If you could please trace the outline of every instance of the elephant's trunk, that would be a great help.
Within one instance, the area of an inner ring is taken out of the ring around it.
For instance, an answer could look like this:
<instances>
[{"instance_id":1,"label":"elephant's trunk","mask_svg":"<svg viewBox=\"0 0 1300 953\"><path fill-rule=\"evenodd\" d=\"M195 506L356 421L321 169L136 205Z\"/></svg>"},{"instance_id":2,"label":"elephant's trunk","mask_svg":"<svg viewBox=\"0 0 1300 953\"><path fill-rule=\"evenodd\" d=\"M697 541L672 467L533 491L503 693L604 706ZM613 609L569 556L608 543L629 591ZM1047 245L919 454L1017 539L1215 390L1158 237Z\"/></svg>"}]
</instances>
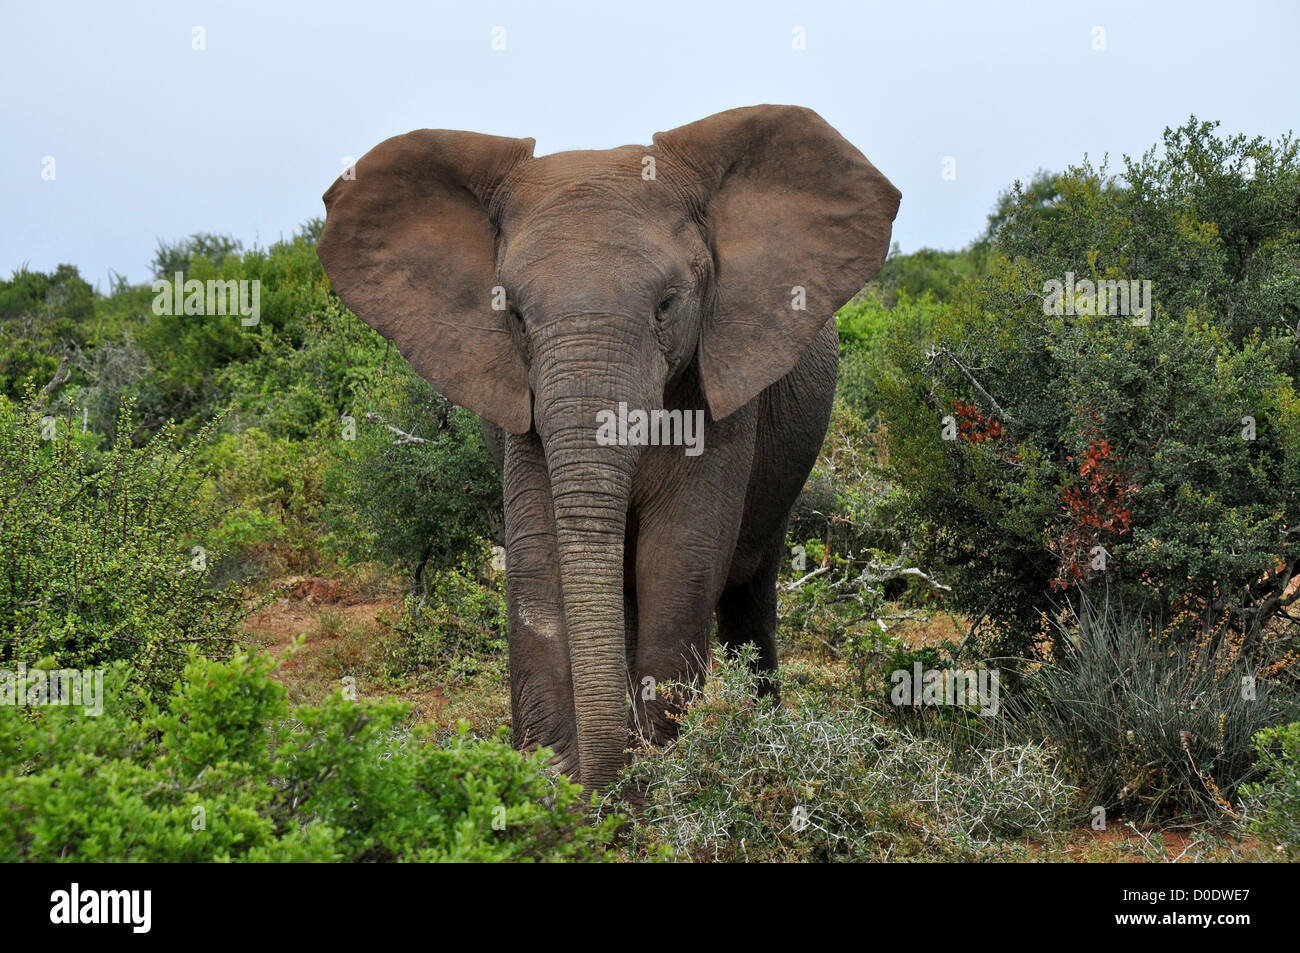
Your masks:
<instances>
[{"instance_id":1,"label":"elephant's trunk","mask_svg":"<svg viewBox=\"0 0 1300 953\"><path fill-rule=\"evenodd\" d=\"M627 744L627 670L624 625L624 545L632 474L640 449L633 446L603 445L597 442L598 413L617 410L620 399L634 404L639 389L633 375L620 368L610 352L589 335L554 336L538 349L535 415L546 456L554 503L557 545L575 705L580 780L588 789L599 789L614 780L625 759Z\"/></svg>"}]
</instances>

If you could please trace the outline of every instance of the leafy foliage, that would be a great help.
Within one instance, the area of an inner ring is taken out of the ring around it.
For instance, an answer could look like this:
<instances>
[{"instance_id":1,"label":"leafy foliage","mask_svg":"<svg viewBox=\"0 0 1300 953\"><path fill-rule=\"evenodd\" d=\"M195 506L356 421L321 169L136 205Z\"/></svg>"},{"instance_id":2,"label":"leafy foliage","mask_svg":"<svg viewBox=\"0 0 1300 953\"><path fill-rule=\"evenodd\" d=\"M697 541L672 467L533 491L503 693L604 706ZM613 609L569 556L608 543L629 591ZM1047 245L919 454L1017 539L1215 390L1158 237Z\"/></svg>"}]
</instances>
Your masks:
<instances>
[{"instance_id":1,"label":"leafy foliage","mask_svg":"<svg viewBox=\"0 0 1300 953\"><path fill-rule=\"evenodd\" d=\"M1258 784L1243 785L1242 791L1252 812L1248 826L1256 834L1274 846L1275 851L1285 854L1291 860L1300 859L1300 721L1259 731L1253 740L1258 759L1254 768L1263 777Z\"/></svg>"},{"instance_id":2,"label":"leafy foliage","mask_svg":"<svg viewBox=\"0 0 1300 953\"><path fill-rule=\"evenodd\" d=\"M476 555L467 556L460 566L438 571L431 579L427 595L408 597L404 614L397 627L399 637L389 662L394 675L426 672L454 682L488 673L504 682L506 653L506 607L500 572L491 580L481 580L484 567L490 565L490 554L480 550Z\"/></svg>"},{"instance_id":3,"label":"leafy foliage","mask_svg":"<svg viewBox=\"0 0 1300 953\"><path fill-rule=\"evenodd\" d=\"M54 273L47 274L19 268L8 281L0 280L0 395L19 400L30 382L39 387L53 381L67 355L87 342L95 301L94 291L73 265L60 265Z\"/></svg>"},{"instance_id":4,"label":"leafy foliage","mask_svg":"<svg viewBox=\"0 0 1300 953\"><path fill-rule=\"evenodd\" d=\"M907 336L918 349L927 341L935 316L943 310L942 302L927 292L915 298L905 291L894 294L894 303L888 306L883 295L870 286L837 312L841 354L836 393L856 414L869 421L873 420L881 409L883 397L880 387L882 370L886 365L886 346L890 339Z\"/></svg>"},{"instance_id":5,"label":"leafy foliage","mask_svg":"<svg viewBox=\"0 0 1300 953\"><path fill-rule=\"evenodd\" d=\"M66 706L29 709L0 705L0 859L7 861L550 861L603 859L620 817L589 825L580 788L544 769L545 752L519 755L503 739L477 740L462 732L442 745L428 741L421 730L406 730L407 708L397 703L348 701L338 694L322 705L289 711L284 689L270 677L273 664L267 657L240 655L225 663L192 656L170 695L161 705L138 699L145 712L136 718L124 713L137 706L120 704L134 678L120 663L110 670L107 711L96 719Z\"/></svg>"},{"instance_id":6,"label":"leafy foliage","mask_svg":"<svg viewBox=\"0 0 1300 953\"><path fill-rule=\"evenodd\" d=\"M316 442L273 436L259 427L249 427L238 433L223 433L204 446L201 461L205 472L200 497L204 508L218 515L208 535L215 549L229 556L213 561L214 578L220 582L239 581L311 569L331 558L333 539L322 529L336 511L324 489L327 473L336 460Z\"/></svg>"},{"instance_id":7,"label":"leafy foliage","mask_svg":"<svg viewBox=\"0 0 1300 953\"><path fill-rule=\"evenodd\" d=\"M985 648L996 653L1024 653L1050 633L1042 623L1062 591L1092 591L1101 586L1133 605L1148 604L1190 637L1214 627L1226 613L1231 628L1257 643L1297 596L1294 527L1300 523L1300 403L1295 390L1300 289L1300 165L1294 140L1218 139L1209 124L1194 122L1165 134L1165 154L1128 161L1120 182L1085 164L1057 178L1051 201L1031 194L997 225L989 274L959 293L934 321L921 348L909 327L890 328L880 383L891 480L903 495L904 520L922 563L949 569L961 610L990 620ZM1065 280L1067 271L1090 280L1151 280L1156 313L1144 327L1125 315L1044 312L1045 282ZM944 440L945 417L961 425Z\"/></svg>"},{"instance_id":8,"label":"leafy foliage","mask_svg":"<svg viewBox=\"0 0 1300 953\"><path fill-rule=\"evenodd\" d=\"M182 445L169 428L139 448L120 443L101 454L92 449L67 419L41 416L37 402L18 406L0 396L0 662L51 660L56 667L95 668L116 660L131 660L150 691L165 691L185 662L185 647L197 647L219 656L233 643L233 626L245 613L236 594L211 590L205 576L207 559L217 556L193 548L211 544L204 535L205 519L197 501L199 479L194 456L205 435ZM129 407L120 429L130 431Z\"/></svg>"},{"instance_id":9,"label":"leafy foliage","mask_svg":"<svg viewBox=\"0 0 1300 953\"><path fill-rule=\"evenodd\" d=\"M478 555L484 538L496 537L500 529L501 484L475 417L436 394L427 383L406 369L382 381L370 394L365 406L372 409L355 414L356 438L342 445L340 465L331 472L330 485L355 515L368 547L383 559L401 563L414 571L417 584L423 584L424 565L455 565L471 554Z\"/></svg>"},{"instance_id":10,"label":"leafy foliage","mask_svg":"<svg viewBox=\"0 0 1300 953\"><path fill-rule=\"evenodd\" d=\"M176 272L188 272L200 257L215 265L220 265L229 259L237 259L243 250L242 242L229 236L211 233L196 233L177 242L159 241L151 266L153 277L170 280Z\"/></svg>"},{"instance_id":11,"label":"leafy foliage","mask_svg":"<svg viewBox=\"0 0 1300 953\"><path fill-rule=\"evenodd\" d=\"M965 282L976 277L980 271L980 261L972 251L943 251L924 247L906 255L898 254L896 246L871 284L880 289L882 301L892 308L902 301L929 297L936 301L945 302L951 299Z\"/></svg>"}]
</instances>

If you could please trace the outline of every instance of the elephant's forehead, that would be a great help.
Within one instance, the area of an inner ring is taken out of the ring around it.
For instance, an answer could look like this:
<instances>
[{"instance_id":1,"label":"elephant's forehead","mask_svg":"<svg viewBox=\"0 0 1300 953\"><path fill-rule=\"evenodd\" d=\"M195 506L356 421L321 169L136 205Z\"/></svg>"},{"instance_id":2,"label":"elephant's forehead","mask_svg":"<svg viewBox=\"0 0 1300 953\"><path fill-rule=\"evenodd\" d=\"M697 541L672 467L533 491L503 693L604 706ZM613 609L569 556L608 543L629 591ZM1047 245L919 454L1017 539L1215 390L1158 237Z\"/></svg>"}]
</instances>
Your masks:
<instances>
[{"instance_id":1,"label":"elephant's forehead","mask_svg":"<svg viewBox=\"0 0 1300 953\"><path fill-rule=\"evenodd\" d=\"M621 278L641 272L647 284L655 284L688 266L696 250L688 230L689 220L684 208L652 177L643 176L643 157L654 155L650 147L630 146L612 150L559 153L529 161L509 185L502 223L501 277L529 286L551 283L543 276L591 279L593 271Z\"/></svg>"},{"instance_id":2,"label":"elephant's forehead","mask_svg":"<svg viewBox=\"0 0 1300 953\"><path fill-rule=\"evenodd\" d=\"M537 217L544 217L549 226L561 225L571 219L575 226L592 223L592 216L600 216L600 226L607 229L618 227L620 218L629 219L629 225L644 224L674 217L673 204L652 175L643 174L653 156L650 147L629 146L611 150L563 152L541 157L521 164L506 185L504 222L520 226Z\"/></svg>"},{"instance_id":3,"label":"elephant's forehead","mask_svg":"<svg viewBox=\"0 0 1300 953\"><path fill-rule=\"evenodd\" d=\"M649 147L627 146L615 149L567 151L538 157L524 163L518 168L518 184L524 193L548 194L558 188L592 182L610 182L624 180L641 180L643 156L652 154Z\"/></svg>"},{"instance_id":4,"label":"elephant's forehead","mask_svg":"<svg viewBox=\"0 0 1300 953\"><path fill-rule=\"evenodd\" d=\"M572 240L524 240L509 246L501 262L498 276L520 303L536 307L583 306L594 310L615 305L630 293L653 295L656 289L687 271L678 265L678 256L661 251L651 244L599 234L589 234L584 238Z\"/></svg>"}]
</instances>

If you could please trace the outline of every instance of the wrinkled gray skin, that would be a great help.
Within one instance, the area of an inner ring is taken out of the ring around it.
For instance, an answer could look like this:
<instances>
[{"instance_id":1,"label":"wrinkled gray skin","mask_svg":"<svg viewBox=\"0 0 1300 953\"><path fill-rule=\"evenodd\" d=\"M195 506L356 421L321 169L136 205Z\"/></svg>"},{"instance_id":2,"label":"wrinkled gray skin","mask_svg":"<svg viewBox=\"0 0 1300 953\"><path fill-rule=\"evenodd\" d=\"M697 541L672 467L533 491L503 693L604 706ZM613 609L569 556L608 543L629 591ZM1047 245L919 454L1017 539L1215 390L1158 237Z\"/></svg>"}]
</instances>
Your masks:
<instances>
[{"instance_id":1,"label":"wrinkled gray skin","mask_svg":"<svg viewBox=\"0 0 1300 953\"><path fill-rule=\"evenodd\" d=\"M838 352L833 312L878 270L886 252L900 194L859 152L813 112L795 107L761 106L729 111L656 136L653 145L532 158L532 141L437 130L413 132L378 145L326 193L327 222L317 249L334 287L349 307L388 337L444 395L478 413L503 474L513 731L517 746L550 746L560 767L589 787L605 786L624 763L632 729L663 742L673 731L666 700L644 686L699 678L714 612L723 645L756 644L765 690L775 691L776 584L788 515L822 444L833 396ZM702 454L688 457L681 446L602 446L596 442L597 414L623 401L629 408L707 410Z\"/></svg>"}]
</instances>

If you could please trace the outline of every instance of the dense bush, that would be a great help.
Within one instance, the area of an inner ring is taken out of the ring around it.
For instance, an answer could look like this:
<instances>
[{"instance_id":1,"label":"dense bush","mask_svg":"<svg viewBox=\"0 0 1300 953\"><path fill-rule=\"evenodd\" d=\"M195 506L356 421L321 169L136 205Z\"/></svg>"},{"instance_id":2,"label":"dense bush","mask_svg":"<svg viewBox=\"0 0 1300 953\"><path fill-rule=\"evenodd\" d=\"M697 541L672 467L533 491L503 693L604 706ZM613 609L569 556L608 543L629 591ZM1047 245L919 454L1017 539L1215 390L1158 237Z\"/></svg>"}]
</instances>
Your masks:
<instances>
[{"instance_id":1,"label":"dense bush","mask_svg":"<svg viewBox=\"0 0 1300 953\"><path fill-rule=\"evenodd\" d=\"M324 492L325 477L336 458L317 442L276 437L257 427L250 427L238 433L223 433L202 450L204 477L201 490L202 505L219 515L209 534L214 547L228 555L214 563L214 581L221 582L268 576L273 578L287 572L317 571L334 553L324 526L339 508Z\"/></svg>"},{"instance_id":2,"label":"dense bush","mask_svg":"<svg viewBox=\"0 0 1300 953\"><path fill-rule=\"evenodd\" d=\"M396 703L348 701L338 694L321 706L289 711L284 689L271 678L271 660L242 654L225 663L192 657L168 699L133 719L121 701L135 679L121 664L109 670L106 713L96 718L70 707L0 708L0 861L320 861L546 861L603 859L619 817L589 824L579 787L546 771L543 753L517 754L504 739L475 740L462 733L441 746L404 727L408 710Z\"/></svg>"},{"instance_id":3,"label":"dense bush","mask_svg":"<svg viewBox=\"0 0 1300 953\"><path fill-rule=\"evenodd\" d=\"M342 444L340 465L331 472L329 487L354 515L367 549L379 558L404 565L413 571L417 588L425 588L424 566L455 566L469 556L479 554L483 539L500 534L501 484L475 416L445 400L404 365L382 380L352 412L355 438Z\"/></svg>"},{"instance_id":4,"label":"dense bush","mask_svg":"<svg viewBox=\"0 0 1300 953\"><path fill-rule=\"evenodd\" d=\"M387 346L381 337L348 312L335 297L328 297L297 316L295 322L303 338L299 342L283 337L259 337L259 352L251 359L231 364L220 371L217 382L228 397L234 416L244 425L256 425L275 436L296 440L314 439L326 444L341 439L340 417L346 414L389 374L397 374L405 365Z\"/></svg>"},{"instance_id":5,"label":"dense bush","mask_svg":"<svg viewBox=\"0 0 1300 953\"><path fill-rule=\"evenodd\" d=\"M891 332L922 342L941 307L928 293L918 299L900 291L892 308L886 306L878 289L869 286L837 313L841 353L837 395L823 448L793 510L789 531L791 586L810 572L818 575L801 583L787 601L784 623L836 650L857 626L873 625L887 598L897 598L908 586L900 571L911 547L897 516L901 497L888 482L882 468L884 440L876 417L881 405L880 372L885 363L884 343Z\"/></svg>"},{"instance_id":6,"label":"dense bush","mask_svg":"<svg viewBox=\"0 0 1300 953\"><path fill-rule=\"evenodd\" d=\"M20 400L29 381L40 388L53 381L64 359L91 340L95 298L94 291L73 265L60 265L54 273L47 274L19 268L8 281L0 280L0 395Z\"/></svg>"},{"instance_id":7,"label":"dense bush","mask_svg":"<svg viewBox=\"0 0 1300 953\"><path fill-rule=\"evenodd\" d=\"M18 395L29 378L38 388L53 380L66 352L70 358L46 402L55 411L85 408L87 429L109 443L145 440L173 422L180 436L190 437L221 412L220 435L199 453L209 477L204 500L225 513L213 537L229 554L216 569L221 580L319 570L350 558L403 562L409 570L425 564L454 565L499 523L499 484L474 418L438 397L382 338L345 309L331 292L313 247L321 223L310 222L291 240L248 250L226 236L203 234L160 246L154 264L157 277L259 281L259 323L246 327L236 315L155 315L151 289L120 284L106 297L98 297L69 265L50 275L25 271L0 284L0 391ZM116 433L117 415L126 399L134 401L131 432ZM395 436L385 424L399 425L409 437Z\"/></svg>"},{"instance_id":8,"label":"dense bush","mask_svg":"<svg viewBox=\"0 0 1300 953\"><path fill-rule=\"evenodd\" d=\"M506 608L500 572L493 581L480 578L491 561L491 553L483 549L466 557L461 565L433 573L426 594L408 596L403 614L396 627L398 638L392 645L388 663L393 676L426 672L447 681L456 682L485 674L502 682L505 677L506 645Z\"/></svg>"},{"instance_id":9,"label":"dense bush","mask_svg":"<svg viewBox=\"0 0 1300 953\"><path fill-rule=\"evenodd\" d=\"M895 548L899 540L889 532L889 488L882 478L876 455L878 447L877 435L867 422L842 400L834 405L826 441L793 511L790 530L791 537L807 549L806 560L810 564L823 562L827 552L848 556L867 556L870 550Z\"/></svg>"},{"instance_id":10,"label":"dense bush","mask_svg":"<svg viewBox=\"0 0 1300 953\"><path fill-rule=\"evenodd\" d=\"M151 265L154 278L171 279L176 272L188 273L200 257L218 266L230 259L237 260L244 250L242 242L229 236L211 233L197 233L175 242L159 241Z\"/></svg>"},{"instance_id":11,"label":"dense bush","mask_svg":"<svg viewBox=\"0 0 1300 953\"><path fill-rule=\"evenodd\" d=\"M912 609L931 608L944 589L934 578L908 563L912 549L898 520L899 494L884 478L880 462L881 442L878 430L843 398L835 402L824 446L792 513L788 536L790 553L781 591L781 630L797 644L817 647L819 653L848 658L856 671L860 698L872 704L880 697L880 661L899 645L897 637L885 632L898 620L913 616Z\"/></svg>"},{"instance_id":12,"label":"dense bush","mask_svg":"<svg viewBox=\"0 0 1300 953\"><path fill-rule=\"evenodd\" d=\"M206 435L182 445L168 428L139 448L122 441L101 454L92 448L98 438L79 434L79 421L43 416L36 401L19 406L0 395L0 662L51 660L56 667L95 668L119 659L134 662L138 676L152 691L167 690L184 663L186 646L221 655L232 644L235 622L245 614L237 595L209 589L206 570L218 552L205 532L205 517L197 502L200 474L194 456ZM129 410L123 414L124 432L130 431Z\"/></svg>"},{"instance_id":13,"label":"dense bush","mask_svg":"<svg viewBox=\"0 0 1300 953\"><path fill-rule=\"evenodd\" d=\"M871 422L880 410L883 398L880 388L882 370L886 365L886 346L890 339L908 338L918 349L928 341L934 319L943 309L943 304L928 292L916 297L904 292L897 295L893 304L887 306L882 295L870 286L837 312L840 347L840 365L836 393L860 417Z\"/></svg>"},{"instance_id":14,"label":"dense bush","mask_svg":"<svg viewBox=\"0 0 1300 953\"><path fill-rule=\"evenodd\" d=\"M1242 786L1250 813L1249 826L1252 831L1273 846L1275 850L1293 860L1300 859L1300 721L1262 731L1252 740L1259 758L1255 767L1262 776L1260 783Z\"/></svg>"},{"instance_id":15,"label":"dense bush","mask_svg":"<svg viewBox=\"0 0 1300 953\"><path fill-rule=\"evenodd\" d=\"M1218 139L1209 125L1194 122L1166 134L1164 156L1129 160L1119 181L1085 164L1057 178L1051 204L1035 199L997 230L988 276L967 286L935 317L927 344L918 347L910 327L891 328L881 381L890 478L903 495L906 523L921 563L948 571L960 609L991 621L986 650L1020 654L1050 633L1042 620L1064 593L1106 589L1132 605L1149 604L1189 639L1227 620L1252 651L1300 593L1291 583L1300 564L1294 536L1300 518L1300 402L1295 387L1300 350L1300 160L1294 140ZM1049 280L1064 282L1070 270L1082 280L1151 280L1155 314L1139 315L1044 313Z\"/></svg>"},{"instance_id":16,"label":"dense bush","mask_svg":"<svg viewBox=\"0 0 1300 953\"><path fill-rule=\"evenodd\" d=\"M972 250L950 251L922 248L910 254L899 254L895 245L880 271L873 280L872 285L880 290L883 300L891 307L904 300L929 296L940 302L949 300L966 281L980 274L981 260Z\"/></svg>"},{"instance_id":17,"label":"dense bush","mask_svg":"<svg viewBox=\"0 0 1300 953\"><path fill-rule=\"evenodd\" d=\"M178 243L160 246L155 265L160 279L172 281L178 269L184 279L258 282L258 322L246 325L241 315L155 314L150 287L122 288L100 304L99 343L128 347L148 369L125 383L137 399L142 423L152 431L171 418L187 433L221 410L233 410L231 427L254 423L276 436L303 437L340 414L385 354L382 340L339 306L332 295L307 231L265 249L243 250L238 242L223 236L200 234Z\"/></svg>"}]
</instances>

